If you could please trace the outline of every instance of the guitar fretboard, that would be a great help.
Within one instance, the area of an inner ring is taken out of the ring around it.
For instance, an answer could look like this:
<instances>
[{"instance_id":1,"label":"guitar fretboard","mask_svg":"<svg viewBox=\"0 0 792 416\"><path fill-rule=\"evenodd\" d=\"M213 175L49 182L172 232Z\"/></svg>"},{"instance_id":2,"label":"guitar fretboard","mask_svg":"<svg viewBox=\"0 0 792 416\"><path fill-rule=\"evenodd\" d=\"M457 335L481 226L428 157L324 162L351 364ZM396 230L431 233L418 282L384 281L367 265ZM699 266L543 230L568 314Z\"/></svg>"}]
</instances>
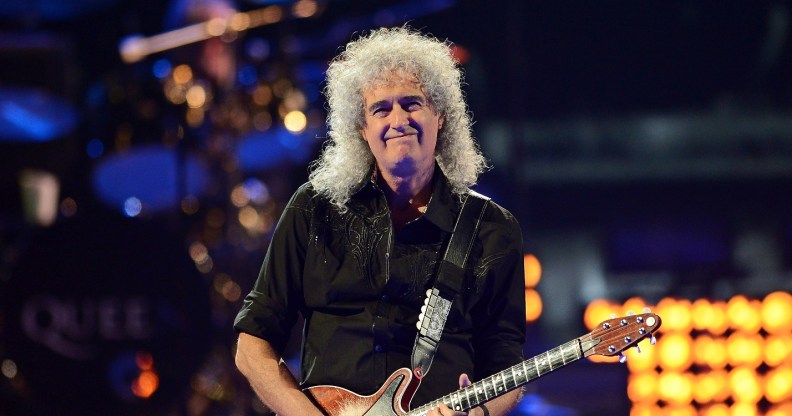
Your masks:
<instances>
[{"instance_id":1,"label":"guitar fretboard","mask_svg":"<svg viewBox=\"0 0 792 416\"><path fill-rule=\"evenodd\" d=\"M462 412L470 409L504 394L540 377L575 361L583 357L579 339L575 339L562 345L479 381L448 395L407 412L404 416L425 416L429 410L438 407L442 401L451 409Z\"/></svg>"}]
</instances>

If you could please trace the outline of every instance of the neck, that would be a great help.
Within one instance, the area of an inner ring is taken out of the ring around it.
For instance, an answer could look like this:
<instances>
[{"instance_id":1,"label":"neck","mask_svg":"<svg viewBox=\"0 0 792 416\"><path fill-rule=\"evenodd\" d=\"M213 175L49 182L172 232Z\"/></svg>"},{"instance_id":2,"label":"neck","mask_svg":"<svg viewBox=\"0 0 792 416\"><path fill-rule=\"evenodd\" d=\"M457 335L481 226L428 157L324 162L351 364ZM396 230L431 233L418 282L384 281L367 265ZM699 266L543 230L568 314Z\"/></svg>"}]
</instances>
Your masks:
<instances>
[{"instance_id":1,"label":"neck","mask_svg":"<svg viewBox=\"0 0 792 416\"><path fill-rule=\"evenodd\" d=\"M431 169L418 174L405 177L397 176L390 174L386 171L380 170L378 177L378 182L383 189L390 209L392 221L395 229L399 230L404 224L417 218L425 211L432 193L432 180L435 169Z\"/></svg>"},{"instance_id":2,"label":"neck","mask_svg":"<svg viewBox=\"0 0 792 416\"><path fill-rule=\"evenodd\" d=\"M408 176L399 176L385 170L379 169L378 181L385 191L388 202L392 210L399 210L420 204L426 205L431 194L431 185L434 172L434 168L432 165L432 169L427 169Z\"/></svg>"}]
</instances>

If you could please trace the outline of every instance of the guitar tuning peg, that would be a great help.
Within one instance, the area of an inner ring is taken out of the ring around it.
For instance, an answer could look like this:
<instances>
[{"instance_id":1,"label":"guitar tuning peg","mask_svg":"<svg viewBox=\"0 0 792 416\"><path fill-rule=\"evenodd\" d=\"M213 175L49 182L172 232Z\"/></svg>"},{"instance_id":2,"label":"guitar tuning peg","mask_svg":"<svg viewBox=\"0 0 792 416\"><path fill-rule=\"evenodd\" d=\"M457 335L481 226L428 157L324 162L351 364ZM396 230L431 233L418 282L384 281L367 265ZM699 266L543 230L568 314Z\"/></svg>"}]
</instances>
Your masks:
<instances>
[{"instance_id":1,"label":"guitar tuning peg","mask_svg":"<svg viewBox=\"0 0 792 416\"><path fill-rule=\"evenodd\" d=\"M651 312L650 308L646 307L645 306L642 310L643 313L649 313Z\"/></svg>"},{"instance_id":2,"label":"guitar tuning peg","mask_svg":"<svg viewBox=\"0 0 792 416\"><path fill-rule=\"evenodd\" d=\"M428 297L431 296L432 292L432 289L428 289L426 292L426 296Z\"/></svg>"},{"instance_id":3,"label":"guitar tuning peg","mask_svg":"<svg viewBox=\"0 0 792 416\"><path fill-rule=\"evenodd\" d=\"M613 319L614 319L618 316L614 313L612 313L611 315L610 313L610 318Z\"/></svg>"},{"instance_id":4,"label":"guitar tuning peg","mask_svg":"<svg viewBox=\"0 0 792 416\"><path fill-rule=\"evenodd\" d=\"M634 316L635 314L634 312L630 310L630 311L627 312L627 316Z\"/></svg>"},{"instance_id":5,"label":"guitar tuning peg","mask_svg":"<svg viewBox=\"0 0 792 416\"><path fill-rule=\"evenodd\" d=\"M650 339L650 343L651 345L655 345L656 343L656 338L653 334Z\"/></svg>"},{"instance_id":6,"label":"guitar tuning peg","mask_svg":"<svg viewBox=\"0 0 792 416\"><path fill-rule=\"evenodd\" d=\"M624 363L627 361L627 357L622 353L620 353L619 356L619 362L623 364Z\"/></svg>"},{"instance_id":7,"label":"guitar tuning peg","mask_svg":"<svg viewBox=\"0 0 792 416\"><path fill-rule=\"evenodd\" d=\"M420 310L421 310L422 313L425 313L427 306L426 304L422 306Z\"/></svg>"},{"instance_id":8,"label":"guitar tuning peg","mask_svg":"<svg viewBox=\"0 0 792 416\"><path fill-rule=\"evenodd\" d=\"M420 322L424 319L424 313L420 313L418 319L419 323Z\"/></svg>"},{"instance_id":9,"label":"guitar tuning peg","mask_svg":"<svg viewBox=\"0 0 792 416\"><path fill-rule=\"evenodd\" d=\"M416 324L417 329L420 331L421 329L421 321L420 318Z\"/></svg>"}]
</instances>

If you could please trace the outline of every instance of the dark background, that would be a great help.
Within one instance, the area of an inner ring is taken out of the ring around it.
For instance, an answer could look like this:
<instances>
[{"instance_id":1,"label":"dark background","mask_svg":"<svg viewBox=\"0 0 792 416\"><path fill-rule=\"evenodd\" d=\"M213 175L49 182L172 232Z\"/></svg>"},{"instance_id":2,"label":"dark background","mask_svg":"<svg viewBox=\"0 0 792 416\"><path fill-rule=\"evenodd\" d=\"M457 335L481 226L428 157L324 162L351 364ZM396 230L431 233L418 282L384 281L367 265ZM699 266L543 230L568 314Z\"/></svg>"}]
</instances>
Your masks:
<instances>
[{"instance_id":1,"label":"dark background","mask_svg":"<svg viewBox=\"0 0 792 416\"><path fill-rule=\"evenodd\" d=\"M198 58L208 43L201 42L158 53L132 64L121 61L119 46L129 35L151 36L192 23L180 1L84 0L10 0L0 5L0 272L0 362L0 415L97 414L247 415L265 412L233 367L233 316L254 280L267 246L270 229L293 190L307 178L307 164L318 154L324 134L321 80L327 63L347 40L378 26L405 24L455 43L466 77L466 92L477 138L494 168L482 176L478 189L512 211L522 223L526 252L536 254L544 268L539 290L545 307L540 321L530 324L526 354L537 354L583 333L582 312L594 298L621 301L637 295L654 304L663 297L726 299L739 293L756 299L774 291L790 291L792 144L792 46L790 36L792 5L787 1L344 1L317 2L317 12L303 19L292 12L299 2L239 0L234 6L244 12L279 6L283 19L224 39L223 48L234 57L232 84L220 85L203 72ZM625 367L580 363L530 385L529 395L515 414L558 415L628 414ZM204 123L192 127L185 120L186 106L168 101L156 68L186 64L215 91ZM283 81L302 94L309 127L297 136L283 131L278 111L282 96L266 106L252 104L252 86ZM59 180L57 219L50 225L30 219L19 181L30 170L48 172ZM136 353L151 352L161 385L149 400L130 395L128 386L141 370ZM232 111L271 113L272 126L262 131L233 122ZM53 350L61 337L92 349L90 357L79 358ZM136 301L143 302L149 332L131 328ZM34 339L24 328L24 315L51 331ZM232 202L232 191L241 187L259 198L240 205ZM140 213L125 211L123 203L137 191L144 205ZM258 215L260 225L248 227L239 221L248 206ZM148 149L168 155L165 159L133 158ZM114 318L102 324L102 312Z\"/></svg>"}]
</instances>

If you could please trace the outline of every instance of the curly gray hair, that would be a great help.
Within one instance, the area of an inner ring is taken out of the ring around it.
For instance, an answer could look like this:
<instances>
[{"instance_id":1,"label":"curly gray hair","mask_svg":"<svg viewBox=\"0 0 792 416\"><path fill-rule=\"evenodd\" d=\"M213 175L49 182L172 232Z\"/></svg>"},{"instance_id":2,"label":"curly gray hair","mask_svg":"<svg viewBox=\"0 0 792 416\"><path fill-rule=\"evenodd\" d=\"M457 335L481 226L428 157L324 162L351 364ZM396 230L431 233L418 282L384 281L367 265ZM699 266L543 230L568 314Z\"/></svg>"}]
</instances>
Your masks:
<instances>
[{"instance_id":1,"label":"curly gray hair","mask_svg":"<svg viewBox=\"0 0 792 416\"><path fill-rule=\"evenodd\" d=\"M385 81L385 77L395 71L404 72L416 78L435 112L445 116L443 128L439 133L435 157L450 183L454 193L461 194L477 181L478 177L488 166L471 133L471 119L466 106L461 88L462 74L452 57L449 44L404 27L378 29L347 44L346 49L330 63L327 73L327 83L324 91L329 105L327 120L329 137L319 158L312 163L309 180L316 191L325 196L342 211L355 188L371 170L375 159L359 130L365 125L363 91L376 83Z\"/></svg>"}]
</instances>

